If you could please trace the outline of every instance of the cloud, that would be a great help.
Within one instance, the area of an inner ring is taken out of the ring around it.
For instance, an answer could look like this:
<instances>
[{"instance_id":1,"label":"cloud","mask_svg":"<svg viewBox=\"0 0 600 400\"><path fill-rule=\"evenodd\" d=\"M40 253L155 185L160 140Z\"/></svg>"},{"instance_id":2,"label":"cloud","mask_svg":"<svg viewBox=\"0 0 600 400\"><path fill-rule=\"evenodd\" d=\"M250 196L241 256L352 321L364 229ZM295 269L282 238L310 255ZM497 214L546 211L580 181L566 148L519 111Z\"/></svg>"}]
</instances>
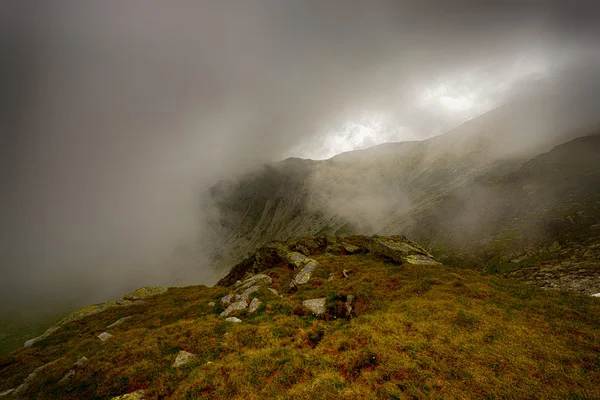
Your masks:
<instances>
[{"instance_id":1,"label":"cloud","mask_svg":"<svg viewBox=\"0 0 600 400\"><path fill-rule=\"evenodd\" d=\"M429 2L393 1L218 1L106 1L91 3L60 1L6 5L0 13L2 43L9 62L3 63L3 98L2 177L5 194L2 199L2 281L7 283L2 303L25 290L48 296L80 281L93 282L101 276L107 286L123 287L162 279L170 266L163 265L147 277L131 266L157 260L173 248L199 236L198 193L218 180L267 161L275 161L296 151L304 156L325 157L337 151L363 147L384 140L411 140L435 135L502 102L529 86L537 88L555 80L567 68L586 71L578 76L586 82L597 78L598 31L596 7L555 2L495 2L451 1Z\"/></svg>"}]
</instances>

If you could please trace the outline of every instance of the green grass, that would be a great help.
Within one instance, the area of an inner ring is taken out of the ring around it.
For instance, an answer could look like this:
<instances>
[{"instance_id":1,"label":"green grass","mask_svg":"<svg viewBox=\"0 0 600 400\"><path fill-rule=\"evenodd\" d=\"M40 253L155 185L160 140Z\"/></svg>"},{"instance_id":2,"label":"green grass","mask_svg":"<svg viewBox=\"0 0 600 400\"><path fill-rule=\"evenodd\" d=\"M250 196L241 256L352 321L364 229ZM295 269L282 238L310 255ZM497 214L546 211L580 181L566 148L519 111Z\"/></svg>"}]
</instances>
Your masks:
<instances>
[{"instance_id":1,"label":"green grass","mask_svg":"<svg viewBox=\"0 0 600 400\"><path fill-rule=\"evenodd\" d=\"M33 380L26 396L42 399L103 399L144 388L148 399L261 399L265 398L294 399L420 399L473 398L490 399L519 398L600 399L600 299L570 293L548 291L466 269L399 265L371 255L333 256L324 254L313 256L321 264L307 285L294 293L287 289L294 272L284 265L264 272L274 279L273 287L285 296L279 297L264 289L258 294L264 305L253 315L241 312L242 324L227 324L220 316L219 299L229 291L225 288L190 287L172 288L165 294L150 298L142 305L114 308L69 324L32 348L23 348L0 358L0 391L18 386L36 367L59 360ZM328 314L316 318L300 306L301 300L327 296ZM57 384L78 358L85 355L90 360L68 384ZM177 370L170 366L181 348L197 355L193 361ZM343 304L349 295L355 296L352 317L347 316ZM109 324L126 315L136 316L119 326L107 330ZM105 343L95 337L105 330L115 335ZM342 278L342 269L352 270L348 279ZM333 281L326 280L330 273L336 274Z\"/></svg>"}]
</instances>

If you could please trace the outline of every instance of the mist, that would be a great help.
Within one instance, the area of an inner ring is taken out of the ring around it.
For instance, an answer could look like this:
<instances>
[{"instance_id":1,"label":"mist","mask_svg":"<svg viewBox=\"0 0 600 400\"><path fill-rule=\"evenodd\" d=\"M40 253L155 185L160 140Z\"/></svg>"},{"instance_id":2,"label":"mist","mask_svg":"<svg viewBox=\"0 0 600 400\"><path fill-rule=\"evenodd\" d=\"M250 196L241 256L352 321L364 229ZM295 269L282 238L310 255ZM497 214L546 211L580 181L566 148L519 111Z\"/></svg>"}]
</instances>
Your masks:
<instances>
[{"instance_id":1,"label":"mist","mask_svg":"<svg viewBox=\"0 0 600 400\"><path fill-rule=\"evenodd\" d=\"M390 1L360 2L349 1L305 2L253 1L187 2L129 1L107 1L85 4L75 1L35 2L6 2L0 8L0 32L3 51L2 140L0 159L3 192L0 211L0 299L2 311L74 302L82 303L106 300L134 288L150 284L213 284L217 278L207 259L186 257L186 246L203 238L200 195L215 183L289 156L319 159L389 141L418 140L438 135L495 107L533 93L561 91L565 87L597 86L600 57L598 11L592 3L530 2L495 2L447 1L430 3ZM179 252L181 263L194 263L195 276L173 276L172 254ZM355 196L355 207L386 199Z\"/></svg>"}]
</instances>

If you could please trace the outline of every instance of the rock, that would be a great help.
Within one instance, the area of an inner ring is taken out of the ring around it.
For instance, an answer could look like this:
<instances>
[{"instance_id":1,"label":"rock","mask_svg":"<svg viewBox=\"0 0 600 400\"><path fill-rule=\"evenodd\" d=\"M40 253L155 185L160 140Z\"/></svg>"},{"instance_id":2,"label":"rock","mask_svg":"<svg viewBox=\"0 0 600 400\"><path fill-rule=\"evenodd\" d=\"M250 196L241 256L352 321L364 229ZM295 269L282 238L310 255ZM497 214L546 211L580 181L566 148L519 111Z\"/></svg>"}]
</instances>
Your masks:
<instances>
[{"instance_id":1,"label":"rock","mask_svg":"<svg viewBox=\"0 0 600 400\"><path fill-rule=\"evenodd\" d=\"M343 247L345 251L349 254L353 254L360 251L361 249L360 247L347 243L343 243Z\"/></svg>"},{"instance_id":2,"label":"rock","mask_svg":"<svg viewBox=\"0 0 600 400\"><path fill-rule=\"evenodd\" d=\"M121 318L115 322L107 326L107 328L111 328L115 326L119 325L128 320L134 317L132 316L126 316Z\"/></svg>"},{"instance_id":3,"label":"rock","mask_svg":"<svg viewBox=\"0 0 600 400\"><path fill-rule=\"evenodd\" d=\"M164 286L146 286L148 287L143 287L136 290L126 295L121 299L125 300L134 301L143 299L161 294L167 292L168 288Z\"/></svg>"},{"instance_id":4,"label":"rock","mask_svg":"<svg viewBox=\"0 0 600 400\"><path fill-rule=\"evenodd\" d=\"M222 298L220 302L221 306L226 307L227 307L232 303L236 301L237 297L237 295L233 294L228 294Z\"/></svg>"},{"instance_id":5,"label":"rock","mask_svg":"<svg viewBox=\"0 0 600 400\"><path fill-rule=\"evenodd\" d=\"M197 356L195 356L195 354L182 350L181 350L176 357L173 364L172 365L173 369L181 366L187 363Z\"/></svg>"},{"instance_id":6,"label":"rock","mask_svg":"<svg viewBox=\"0 0 600 400\"><path fill-rule=\"evenodd\" d=\"M9 395L15 391L15 389L9 389L7 390L6 390L2 392L0 392L0 397L8 396Z\"/></svg>"},{"instance_id":7,"label":"rock","mask_svg":"<svg viewBox=\"0 0 600 400\"><path fill-rule=\"evenodd\" d=\"M261 289L263 287L260 285L255 285L248 288L239 296L241 302L242 301L246 302L248 301L251 294Z\"/></svg>"},{"instance_id":8,"label":"rock","mask_svg":"<svg viewBox=\"0 0 600 400\"><path fill-rule=\"evenodd\" d=\"M213 307L217 304L214 302L210 302L209 301L208 306Z\"/></svg>"},{"instance_id":9,"label":"rock","mask_svg":"<svg viewBox=\"0 0 600 400\"><path fill-rule=\"evenodd\" d=\"M251 302L249 306L249 312L252 313L256 312L262 303L258 298L254 298Z\"/></svg>"},{"instance_id":10,"label":"rock","mask_svg":"<svg viewBox=\"0 0 600 400\"><path fill-rule=\"evenodd\" d=\"M113 337L113 335L109 333L105 332L104 332L97 336L97 337L103 341L105 341Z\"/></svg>"},{"instance_id":11,"label":"rock","mask_svg":"<svg viewBox=\"0 0 600 400\"><path fill-rule=\"evenodd\" d=\"M237 286L238 286L242 284L242 281L238 280L237 280L234 285Z\"/></svg>"},{"instance_id":12,"label":"rock","mask_svg":"<svg viewBox=\"0 0 600 400\"><path fill-rule=\"evenodd\" d=\"M79 359L78 359L74 365L76 367L81 367L87 363L88 359L88 358L84 356Z\"/></svg>"},{"instance_id":13,"label":"rock","mask_svg":"<svg viewBox=\"0 0 600 400\"><path fill-rule=\"evenodd\" d=\"M433 256L420 246L404 237L400 236L391 236L385 237L377 236L373 236L368 243L368 247L370 251L376 254L381 254L400 264L405 264L430 265L435 266L440 265L433 257Z\"/></svg>"},{"instance_id":14,"label":"rock","mask_svg":"<svg viewBox=\"0 0 600 400\"><path fill-rule=\"evenodd\" d=\"M233 312L242 310L248 307L248 305L246 301L239 301L237 302L232 304L225 310L219 316L226 317Z\"/></svg>"},{"instance_id":15,"label":"rock","mask_svg":"<svg viewBox=\"0 0 600 400\"><path fill-rule=\"evenodd\" d=\"M319 265L317 261L311 259L294 278L294 282L298 285L305 284L310 280L311 275L315 268Z\"/></svg>"},{"instance_id":16,"label":"rock","mask_svg":"<svg viewBox=\"0 0 600 400\"><path fill-rule=\"evenodd\" d=\"M242 322L241 319L234 317L229 317L224 320L227 322L236 323L240 323Z\"/></svg>"},{"instance_id":17,"label":"rock","mask_svg":"<svg viewBox=\"0 0 600 400\"><path fill-rule=\"evenodd\" d=\"M334 278L334 274L332 273L331 272L328 278L328 281L332 281Z\"/></svg>"},{"instance_id":18,"label":"rock","mask_svg":"<svg viewBox=\"0 0 600 400\"><path fill-rule=\"evenodd\" d=\"M352 295L348 295L345 304L347 312L347 315L350 316L353 308L352 305L351 305L354 300L354 296Z\"/></svg>"},{"instance_id":19,"label":"rock","mask_svg":"<svg viewBox=\"0 0 600 400\"><path fill-rule=\"evenodd\" d=\"M593 297L600 297L600 293L597 293L595 294L590 295Z\"/></svg>"},{"instance_id":20,"label":"rock","mask_svg":"<svg viewBox=\"0 0 600 400\"><path fill-rule=\"evenodd\" d=\"M76 369L71 369L71 370L67 372L59 382L60 383L64 383L73 377L76 373ZM74 368L79 368L83 367L86 362L88 361L87 357L83 356L74 363Z\"/></svg>"},{"instance_id":21,"label":"rock","mask_svg":"<svg viewBox=\"0 0 600 400\"><path fill-rule=\"evenodd\" d=\"M68 371L61 379L59 382L59 384L65 383L73 377L75 376L76 372L73 368L72 370Z\"/></svg>"},{"instance_id":22,"label":"rock","mask_svg":"<svg viewBox=\"0 0 600 400\"><path fill-rule=\"evenodd\" d=\"M270 291L277 296L280 296L279 292L276 289L272 288L268 288L269 292Z\"/></svg>"},{"instance_id":23,"label":"rock","mask_svg":"<svg viewBox=\"0 0 600 400\"><path fill-rule=\"evenodd\" d=\"M315 298L317 299L313 299L302 301L302 305L317 315L323 314L325 311L326 298Z\"/></svg>"},{"instance_id":24,"label":"rock","mask_svg":"<svg viewBox=\"0 0 600 400\"><path fill-rule=\"evenodd\" d=\"M345 278L349 278L349 274L351 271L352 270L343 269L343 275Z\"/></svg>"},{"instance_id":25,"label":"rock","mask_svg":"<svg viewBox=\"0 0 600 400\"><path fill-rule=\"evenodd\" d=\"M145 391L143 390L137 390L137 391L119 396L114 397L110 400L142 400L145 398L143 398Z\"/></svg>"},{"instance_id":26,"label":"rock","mask_svg":"<svg viewBox=\"0 0 600 400\"><path fill-rule=\"evenodd\" d=\"M241 291L246 289L252 286L268 286L272 284L272 280L269 276L262 274L257 274L245 280L241 286L240 288L235 291Z\"/></svg>"},{"instance_id":27,"label":"rock","mask_svg":"<svg viewBox=\"0 0 600 400\"><path fill-rule=\"evenodd\" d=\"M284 254L282 258L289 264L290 264L295 268L300 268L302 267L312 259L310 259L301 253L295 252L289 252L285 254Z\"/></svg>"},{"instance_id":28,"label":"rock","mask_svg":"<svg viewBox=\"0 0 600 400\"><path fill-rule=\"evenodd\" d=\"M36 343L46 338L56 331L60 328L61 324L60 323L51 327L42 334L42 335L35 338L29 340L24 343L24 347L30 347L34 345Z\"/></svg>"}]
</instances>

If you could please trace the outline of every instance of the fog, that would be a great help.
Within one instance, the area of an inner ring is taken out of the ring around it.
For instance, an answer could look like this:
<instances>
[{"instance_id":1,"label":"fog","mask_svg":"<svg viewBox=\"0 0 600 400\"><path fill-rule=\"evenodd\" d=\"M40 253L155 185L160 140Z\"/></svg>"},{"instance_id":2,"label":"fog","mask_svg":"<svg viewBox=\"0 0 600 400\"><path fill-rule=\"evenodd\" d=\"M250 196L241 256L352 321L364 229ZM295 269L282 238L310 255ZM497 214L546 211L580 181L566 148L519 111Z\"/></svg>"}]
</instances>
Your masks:
<instances>
[{"instance_id":1,"label":"fog","mask_svg":"<svg viewBox=\"0 0 600 400\"><path fill-rule=\"evenodd\" d=\"M177 284L211 284L217 278L204 259L185 260L185 245L202 237L200 194L217 181L290 156L322 159L346 151L390 141L416 140L438 135L469 119L531 92L559 90L567 84L582 87L598 83L600 18L592 2L484 2L450 0L435 2L383 1L115 1L87 2L58 0L51 2L4 2L0 7L0 35L4 58L0 72L3 80L0 160L2 185L0 205L0 310L12 310L105 300L145 284L172 284L172 265L164 261L175 251L182 252L182 262L199 263L201 274L177 278Z\"/></svg>"}]
</instances>

